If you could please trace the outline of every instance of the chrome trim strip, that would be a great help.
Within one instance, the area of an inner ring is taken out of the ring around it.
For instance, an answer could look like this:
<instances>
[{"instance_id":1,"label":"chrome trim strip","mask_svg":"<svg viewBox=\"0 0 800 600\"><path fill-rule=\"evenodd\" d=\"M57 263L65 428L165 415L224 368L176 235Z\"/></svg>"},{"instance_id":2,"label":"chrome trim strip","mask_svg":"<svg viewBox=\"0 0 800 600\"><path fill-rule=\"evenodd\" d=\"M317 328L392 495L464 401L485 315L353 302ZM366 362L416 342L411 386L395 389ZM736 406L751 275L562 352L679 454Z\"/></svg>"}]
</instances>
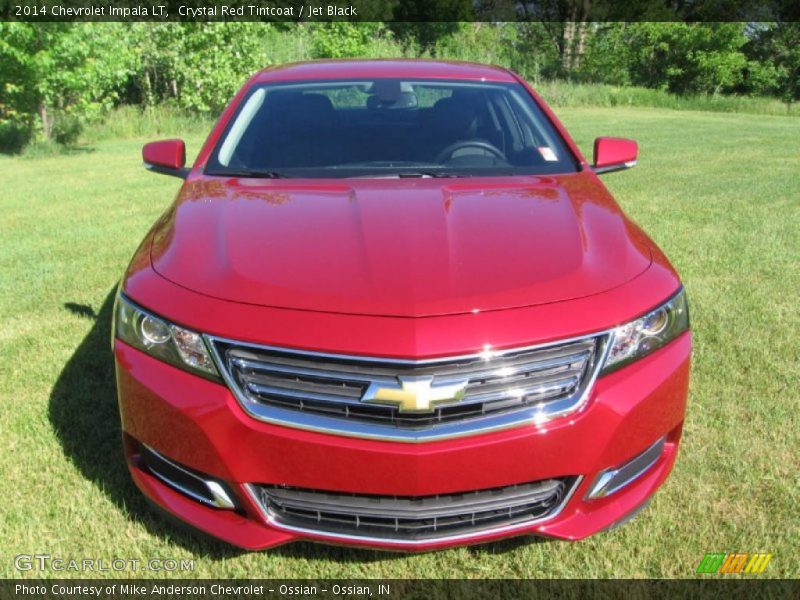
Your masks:
<instances>
[{"instance_id":1,"label":"chrome trim strip","mask_svg":"<svg viewBox=\"0 0 800 600\"><path fill-rule=\"evenodd\" d=\"M496 350L492 350L427 359L403 359L365 355L331 353L245 342L228 338L206 334L207 339L261 350L323 358L387 364L397 364L411 366L416 366L450 362L480 358L493 358L511 354L542 349L581 341L605 335L614 330L610 329L585 335L557 340L545 343Z\"/></svg>"},{"instance_id":2,"label":"chrome trim strip","mask_svg":"<svg viewBox=\"0 0 800 600\"><path fill-rule=\"evenodd\" d=\"M245 387L257 393L277 395L289 398L316 400L320 400L353 405L358 405L362 403L357 399L351 399L344 397L337 397L330 394L298 390L287 387L282 387L253 383L248 383Z\"/></svg>"},{"instance_id":3,"label":"chrome trim strip","mask_svg":"<svg viewBox=\"0 0 800 600\"><path fill-rule=\"evenodd\" d=\"M600 474L595 482L586 495L586 499L592 500L606 497L622 489L637 480L652 468L661 457L666 443L666 435L658 440L644 451L617 467L613 468L607 469ZM629 465L657 449L658 451L654 457L648 461L645 465L619 482L614 483L614 479Z\"/></svg>"},{"instance_id":4,"label":"chrome trim strip","mask_svg":"<svg viewBox=\"0 0 800 600\"><path fill-rule=\"evenodd\" d=\"M568 345L597 337L601 332L580 337L561 340L544 344L461 355L453 355L441 358L416 360L385 358L363 355L328 354L312 351L306 351L284 347L278 347L237 341L209 335L209 339L265 351L271 351L300 356L311 356L321 358L355 361L366 363L395 364L406 366L423 366L431 364L456 362L488 357L492 359L511 354L523 354L530 351L545 349L552 346ZM541 361L532 360L516 366L515 372L523 371L524 366L535 363L540 371L560 366L583 359L579 356L587 353L589 349L581 349L566 355ZM330 369L305 369L293 366L290 368L275 362L276 371L284 369L299 372L308 371L310 375L322 371L327 377L369 381L375 377L356 373L340 372ZM492 368L484 371L476 371L472 376L479 377L491 375ZM246 364L252 362L242 358L234 359ZM386 380L394 380L394 377L386 376Z\"/></svg>"},{"instance_id":5,"label":"chrome trim strip","mask_svg":"<svg viewBox=\"0 0 800 600\"><path fill-rule=\"evenodd\" d=\"M232 510L235 509L235 504L223 487L217 482L203 479L169 459L149 446L142 444L147 450L172 467L204 485L213 499L212 501L188 489L159 472L154 468L148 466L147 471L166 484L195 500L202 503L216 508Z\"/></svg>"},{"instance_id":6,"label":"chrome trim strip","mask_svg":"<svg viewBox=\"0 0 800 600\"><path fill-rule=\"evenodd\" d=\"M571 387L580 383L580 376L577 374L565 378L557 379L553 381L545 383L538 383L531 386L518 386L516 389L520 390L525 396L540 395L545 394L566 387ZM472 395L457 403L463 406L488 401L512 397L506 389L493 392L489 392Z\"/></svg>"},{"instance_id":7,"label":"chrome trim strip","mask_svg":"<svg viewBox=\"0 0 800 600\"><path fill-rule=\"evenodd\" d=\"M598 175L627 169L631 168L637 165L637 160L620 163L615 163L615 164L603 167L599 167L591 166L592 170Z\"/></svg>"},{"instance_id":8,"label":"chrome trim strip","mask_svg":"<svg viewBox=\"0 0 800 600\"><path fill-rule=\"evenodd\" d=\"M587 403L595 382L610 350L612 329L577 337L562 339L542 344L485 352L431 359L412 360L336 354L302 350L249 343L211 335L204 335L214 363L229 389L245 412L255 419L272 424L328 434L365 439L411 443L428 442L481 434L527 425L540 426L549 421L582 410ZM456 422L444 423L417 429L403 429L378 423L359 422L255 403L248 400L238 388L218 351L217 342L270 351L332 359L418 366L487 357L491 358L567 344L593 338L597 339L598 348L594 355L594 363L585 384L579 394L548 402L543 405L523 408L495 415L490 415Z\"/></svg>"},{"instance_id":9,"label":"chrome trim strip","mask_svg":"<svg viewBox=\"0 0 800 600\"><path fill-rule=\"evenodd\" d=\"M354 373L339 372L328 369L312 369L308 368L268 363L263 363L242 358L236 358L232 361L239 365L260 370L267 370L275 372L297 374L311 376L323 376L330 379L334 379L342 381L357 381L365 383L369 383L379 378L373 377L364 374ZM389 383L394 383L394 378L388 377L383 379ZM269 368L264 368L262 364L270 364Z\"/></svg>"},{"instance_id":10,"label":"chrome trim strip","mask_svg":"<svg viewBox=\"0 0 800 600\"><path fill-rule=\"evenodd\" d=\"M246 483L243 487L267 525L277 529L303 535L312 535L331 539L358 542L367 542L401 546L417 546L435 543L456 541L499 533L506 533L524 529L532 525L554 519L561 513L583 481L583 476L577 476L572 487L565 495L561 502L552 513L543 517L509 525L447 536L435 537L430 537L423 540L405 540L367 536L362 536L315 530L287 525L283 524L272 516L262 505L258 497L258 493L252 484Z\"/></svg>"},{"instance_id":11,"label":"chrome trim strip","mask_svg":"<svg viewBox=\"0 0 800 600\"><path fill-rule=\"evenodd\" d=\"M273 386L265 384L249 383L244 386L257 393L263 393L299 399L306 398L356 406L370 404L369 396L372 390L381 387L399 388L397 377L371 376L355 373L351 376L326 369L314 369L299 367L283 367L273 368L271 363L258 363L254 361L234 357L232 362L239 366L243 366L263 372L271 371L326 378L342 381L357 381L370 385L364 399L354 396L350 397L334 393L304 391L282 386ZM555 379L560 373L547 375L554 381L525 384L516 387L524 392L525 396L531 395L538 389L540 394L550 389L562 387L572 380L572 386L580 383L581 373L575 373L559 379ZM450 401L441 405L458 404L462 406L511 397L507 389L466 395L463 399ZM542 362L544 366L529 370L532 379L542 376L543 371L580 361L579 371L583 371L589 352L583 352L588 355L577 360L550 359ZM468 381L480 380L495 372L496 368L469 373ZM443 386L459 382L458 378L446 375L436 377L437 384ZM512 376L525 369L510 367Z\"/></svg>"}]
</instances>

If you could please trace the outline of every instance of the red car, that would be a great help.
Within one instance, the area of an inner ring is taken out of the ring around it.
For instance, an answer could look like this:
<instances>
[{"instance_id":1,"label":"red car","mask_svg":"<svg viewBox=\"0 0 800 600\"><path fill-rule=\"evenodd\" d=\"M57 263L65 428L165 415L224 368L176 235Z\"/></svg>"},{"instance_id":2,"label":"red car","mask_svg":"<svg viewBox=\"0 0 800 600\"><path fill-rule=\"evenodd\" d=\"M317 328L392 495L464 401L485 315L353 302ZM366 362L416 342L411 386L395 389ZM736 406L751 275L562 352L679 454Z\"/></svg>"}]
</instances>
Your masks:
<instances>
[{"instance_id":1,"label":"red car","mask_svg":"<svg viewBox=\"0 0 800 600\"><path fill-rule=\"evenodd\" d=\"M596 175L636 164L637 145L628 139L597 138L591 166L543 100L519 77L506 69L472 64L394 60L316 62L266 69L250 79L226 109L190 168L182 140L155 141L142 149L146 168L186 179L176 199L147 235L124 276L116 302L113 344L125 449L132 478L152 503L196 528L245 549L262 549L298 540L421 551L524 534L575 540L615 526L639 511L666 478L675 461L686 405L691 345L686 297L677 273L649 237L625 216Z\"/></svg>"}]
</instances>

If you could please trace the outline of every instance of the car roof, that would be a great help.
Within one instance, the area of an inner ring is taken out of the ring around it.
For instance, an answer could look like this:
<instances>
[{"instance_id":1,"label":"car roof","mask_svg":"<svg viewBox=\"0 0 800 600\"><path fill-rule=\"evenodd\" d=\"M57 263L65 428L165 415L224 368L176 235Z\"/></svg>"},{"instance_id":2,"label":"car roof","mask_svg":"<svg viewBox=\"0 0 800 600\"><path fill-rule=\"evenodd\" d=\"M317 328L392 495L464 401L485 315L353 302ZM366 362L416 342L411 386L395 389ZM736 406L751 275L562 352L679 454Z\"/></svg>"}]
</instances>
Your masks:
<instances>
[{"instance_id":1,"label":"car roof","mask_svg":"<svg viewBox=\"0 0 800 600\"><path fill-rule=\"evenodd\" d=\"M346 79L401 78L476 80L500 82L515 82L517 78L509 71L501 67L463 62L418 59L410 60L388 59L371 60L329 60L295 63L265 68L254 77L257 82L304 80Z\"/></svg>"}]
</instances>

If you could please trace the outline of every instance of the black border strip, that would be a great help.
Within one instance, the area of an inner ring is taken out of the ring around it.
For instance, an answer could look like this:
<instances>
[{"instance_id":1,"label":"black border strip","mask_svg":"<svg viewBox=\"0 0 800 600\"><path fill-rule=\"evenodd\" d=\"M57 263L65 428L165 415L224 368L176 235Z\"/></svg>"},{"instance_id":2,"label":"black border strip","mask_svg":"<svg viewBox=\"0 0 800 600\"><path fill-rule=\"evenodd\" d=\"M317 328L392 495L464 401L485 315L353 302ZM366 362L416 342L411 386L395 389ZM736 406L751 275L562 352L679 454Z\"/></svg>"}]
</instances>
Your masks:
<instances>
[{"instance_id":1,"label":"black border strip","mask_svg":"<svg viewBox=\"0 0 800 600\"><path fill-rule=\"evenodd\" d=\"M461 600L497 598L534 600L556 598L618 598L628 600L642 599L705 598L796 598L800 592L800 581L772 579L726 579L722 575L700 580L535 580L530 579L438 580L365 579L355 580L254 579L244 580L177 579L21 579L0 581L0 597L7 599L38 598L44 600L103 598L124 600L146 598L153 600L184 598L195 600L294 598L375 598L385 600L398 600L408 598L451 598Z\"/></svg>"},{"instance_id":2,"label":"black border strip","mask_svg":"<svg viewBox=\"0 0 800 600\"><path fill-rule=\"evenodd\" d=\"M387 2L372 0L231 0L225 3L206 0L0 0L0 21L55 22L118 21L124 22L145 21L159 22L166 21L201 22L207 21L322 22L331 21L364 22L374 21L430 23L478 21L505 22L515 21L562 22L568 21L611 22L655 21L670 22L711 22L800 21L800 2L792 0L640 0L633 2L614 0L450 0L440 3L433 0L391 0ZM118 11L112 14L111 7Z\"/></svg>"}]
</instances>

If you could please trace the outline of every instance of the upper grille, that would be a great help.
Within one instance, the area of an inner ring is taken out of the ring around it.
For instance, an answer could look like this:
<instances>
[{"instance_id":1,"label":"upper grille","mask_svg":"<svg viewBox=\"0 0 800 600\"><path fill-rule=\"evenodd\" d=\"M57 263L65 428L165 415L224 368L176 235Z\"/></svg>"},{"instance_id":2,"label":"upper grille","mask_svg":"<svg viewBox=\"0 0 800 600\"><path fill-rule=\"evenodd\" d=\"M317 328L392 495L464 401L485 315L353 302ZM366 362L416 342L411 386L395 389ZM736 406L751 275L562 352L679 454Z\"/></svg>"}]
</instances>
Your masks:
<instances>
[{"instance_id":1,"label":"upper grille","mask_svg":"<svg viewBox=\"0 0 800 600\"><path fill-rule=\"evenodd\" d=\"M228 383L247 409L258 417L273 421L358 435L368 434L371 426L379 428L374 438L387 430L412 432L429 431L449 425L463 425L468 430L481 428L487 418L532 409L546 415L550 407L560 412L576 404L595 372L605 337L597 336L556 344L507 352L414 362L388 359L318 354L255 346L222 340L213 340L213 346ZM441 403L431 412L401 412L397 407L361 399L370 385L397 386L398 377L432 377L436 385L446 385L450 382L468 380L463 397ZM314 427L308 418L323 418L325 427ZM299 423L294 415L303 415ZM359 431L350 431L357 425Z\"/></svg>"},{"instance_id":2,"label":"upper grille","mask_svg":"<svg viewBox=\"0 0 800 600\"><path fill-rule=\"evenodd\" d=\"M547 480L468 492L427 496L388 496L339 493L279 486L249 485L255 499L269 519L279 525L302 530L352 537L367 537L401 541L429 541L441 538L525 524L555 515L579 480L573 477Z\"/></svg>"}]
</instances>

